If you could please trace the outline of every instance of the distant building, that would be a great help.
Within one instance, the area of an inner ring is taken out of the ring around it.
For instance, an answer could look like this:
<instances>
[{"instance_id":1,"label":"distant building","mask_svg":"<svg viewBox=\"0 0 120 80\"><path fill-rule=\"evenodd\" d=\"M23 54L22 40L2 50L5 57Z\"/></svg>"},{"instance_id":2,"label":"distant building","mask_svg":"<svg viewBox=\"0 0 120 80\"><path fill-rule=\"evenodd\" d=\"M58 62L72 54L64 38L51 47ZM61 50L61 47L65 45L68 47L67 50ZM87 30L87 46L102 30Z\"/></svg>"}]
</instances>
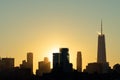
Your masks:
<instances>
[{"instance_id":1,"label":"distant building","mask_svg":"<svg viewBox=\"0 0 120 80\"><path fill-rule=\"evenodd\" d=\"M3 70L10 69L14 68L14 58L2 58L0 61L0 70Z\"/></svg>"},{"instance_id":2,"label":"distant building","mask_svg":"<svg viewBox=\"0 0 120 80\"><path fill-rule=\"evenodd\" d=\"M49 73L51 71L50 67L50 63L47 57L46 58L45 56L44 61L42 61L38 62L38 69L36 71L36 75L42 76L44 73Z\"/></svg>"},{"instance_id":3,"label":"distant building","mask_svg":"<svg viewBox=\"0 0 120 80\"><path fill-rule=\"evenodd\" d=\"M105 40L105 35L103 34L102 27L102 21L101 24L101 34L98 35L98 48L97 59L97 63L106 63L106 53Z\"/></svg>"},{"instance_id":4,"label":"distant building","mask_svg":"<svg viewBox=\"0 0 120 80\"><path fill-rule=\"evenodd\" d=\"M28 66L26 60L24 60L23 60L21 65L20 63L20 68L28 68Z\"/></svg>"},{"instance_id":5,"label":"distant building","mask_svg":"<svg viewBox=\"0 0 120 80\"><path fill-rule=\"evenodd\" d=\"M33 73L33 54L34 53L30 52L28 53L27 54L27 62L28 68L30 68Z\"/></svg>"},{"instance_id":6,"label":"distant building","mask_svg":"<svg viewBox=\"0 0 120 80\"><path fill-rule=\"evenodd\" d=\"M53 53L53 71L57 71L58 69L62 69L59 71L68 72L72 72L73 70L72 65L73 64L69 63L69 52L68 54L69 50L68 48L60 48L60 53Z\"/></svg>"},{"instance_id":7,"label":"distant building","mask_svg":"<svg viewBox=\"0 0 120 80\"><path fill-rule=\"evenodd\" d=\"M65 64L69 63L69 52L68 54L69 50L68 48L60 48L60 55L61 53L60 58L60 62L61 64Z\"/></svg>"},{"instance_id":8,"label":"distant building","mask_svg":"<svg viewBox=\"0 0 120 80\"><path fill-rule=\"evenodd\" d=\"M97 62L93 63L89 63L87 67L86 65L86 72L93 73L93 72L102 73L107 73L110 69L108 61L107 63L106 54L106 48L105 44L106 46L105 41L105 35L103 33L102 24L102 20L101 23L101 32L98 36L98 44L97 57Z\"/></svg>"},{"instance_id":9,"label":"distant building","mask_svg":"<svg viewBox=\"0 0 120 80\"><path fill-rule=\"evenodd\" d=\"M82 55L80 51L78 52L77 53L77 70L78 72L82 72Z\"/></svg>"},{"instance_id":10,"label":"distant building","mask_svg":"<svg viewBox=\"0 0 120 80\"><path fill-rule=\"evenodd\" d=\"M101 34L98 35L98 48L97 57L97 61L98 65L99 63L103 66L102 69L103 67L102 72L104 73L108 72L109 66L109 64L106 59L106 52L105 39L105 35L103 33L102 24L102 20L101 23Z\"/></svg>"},{"instance_id":11,"label":"distant building","mask_svg":"<svg viewBox=\"0 0 120 80\"><path fill-rule=\"evenodd\" d=\"M25 60L22 61L22 64L20 64L20 68L26 68L31 69L32 74L33 72L33 54L34 53L31 52L27 53L27 61Z\"/></svg>"},{"instance_id":12,"label":"distant building","mask_svg":"<svg viewBox=\"0 0 120 80\"><path fill-rule=\"evenodd\" d=\"M60 64L60 53L53 53L53 68L54 68L58 65Z\"/></svg>"},{"instance_id":13,"label":"distant building","mask_svg":"<svg viewBox=\"0 0 120 80\"><path fill-rule=\"evenodd\" d=\"M119 73L120 73L120 64L115 64L113 67L113 71Z\"/></svg>"},{"instance_id":14,"label":"distant building","mask_svg":"<svg viewBox=\"0 0 120 80\"><path fill-rule=\"evenodd\" d=\"M99 63L88 63L88 66L87 64L85 72L92 73L102 73L102 65Z\"/></svg>"},{"instance_id":15,"label":"distant building","mask_svg":"<svg viewBox=\"0 0 120 80\"><path fill-rule=\"evenodd\" d=\"M110 68L107 66L110 64L106 63L105 64L101 63L98 63L94 62L96 63L88 63L88 66L87 64L85 72L92 73L107 73L108 72Z\"/></svg>"}]
</instances>

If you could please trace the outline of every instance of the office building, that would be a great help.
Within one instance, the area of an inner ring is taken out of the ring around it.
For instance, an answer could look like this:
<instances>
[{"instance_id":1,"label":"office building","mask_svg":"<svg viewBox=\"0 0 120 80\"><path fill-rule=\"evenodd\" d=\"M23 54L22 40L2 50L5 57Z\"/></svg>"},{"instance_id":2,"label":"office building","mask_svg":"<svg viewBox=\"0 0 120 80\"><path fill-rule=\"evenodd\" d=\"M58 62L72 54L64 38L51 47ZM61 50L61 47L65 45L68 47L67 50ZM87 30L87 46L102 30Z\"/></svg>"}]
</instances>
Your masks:
<instances>
[{"instance_id":1,"label":"office building","mask_svg":"<svg viewBox=\"0 0 120 80\"><path fill-rule=\"evenodd\" d=\"M33 73L33 53L32 52L28 52L27 55L27 62L28 68L30 68Z\"/></svg>"},{"instance_id":2,"label":"office building","mask_svg":"<svg viewBox=\"0 0 120 80\"><path fill-rule=\"evenodd\" d=\"M77 66L77 70L78 72L82 72L82 55L80 51L78 52L77 53L77 64L76 62Z\"/></svg>"},{"instance_id":3,"label":"office building","mask_svg":"<svg viewBox=\"0 0 120 80\"><path fill-rule=\"evenodd\" d=\"M101 63L95 63L97 62L93 63L88 63L88 66L87 64L85 72L92 73L102 73L103 68Z\"/></svg>"},{"instance_id":4,"label":"office building","mask_svg":"<svg viewBox=\"0 0 120 80\"><path fill-rule=\"evenodd\" d=\"M102 20L101 23L101 34L98 35L98 46L97 59L97 63L106 63L106 52L105 39L105 35L103 33L102 24Z\"/></svg>"},{"instance_id":5,"label":"office building","mask_svg":"<svg viewBox=\"0 0 120 80\"><path fill-rule=\"evenodd\" d=\"M43 74L48 73L51 71L50 67L50 63L47 57L46 58L45 56L44 61L42 61L38 62L38 69L36 71L36 75L42 76Z\"/></svg>"},{"instance_id":6,"label":"office building","mask_svg":"<svg viewBox=\"0 0 120 80\"><path fill-rule=\"evenodd\" d=\"M69 62L69 53L68 53L69 52L69 49L68 48L60 48L60 53L53 53L53 69L54 71L58 70L58 68L61 69L60 71L63 71L63 72L72 72L73 71L73 68L72 68L72 63ZM56 69L57 68L57 69Z\"/></svg>"},{"instance_id":7,"label":"office building","mask_svg":"<svg viewBox=\"0 0 120 80\"><path fill-rule=\"evenodd\" d=\"M27 55L27 61L25 60L22 61L22 64L20 64L20 68L27 68L31 70L31 73L33 73L33 53L32 52L28 52Z\"/></svg>"},{"instance_id":8,"label":"office building","mask_svg":"<svg viewBox=\"0 0 120 80\"><path fill-rule=\"evenodd\" d=\"M53 68L54 68L58 65L60 65L60 53L53 53Z\"/></svg>"},{"instance_id":9,"label":"office building","mask_svg":"<svg viewBox=\"0 0 120 80\"><path fill-rule=\"evenodd\" d=\"M0 70L5 70L14 68L14 58L2 58L0 61Z\"/></svg>"},{"instance_id":10,"label":"office building","mask_svg":"<svg viewBox=\"0 0 120 80\"><path fill-rule=\"evenodd\" d=\"M105 35L103 34L102 21L101 22L101 34L98 35L98 45L97 58L97 63L101 63L102 65L102 72L104 73L108 72L109 68L110 68L109 65L109 64L106 59L106 48L105 39Z\"/></svg>"}]
</instances>

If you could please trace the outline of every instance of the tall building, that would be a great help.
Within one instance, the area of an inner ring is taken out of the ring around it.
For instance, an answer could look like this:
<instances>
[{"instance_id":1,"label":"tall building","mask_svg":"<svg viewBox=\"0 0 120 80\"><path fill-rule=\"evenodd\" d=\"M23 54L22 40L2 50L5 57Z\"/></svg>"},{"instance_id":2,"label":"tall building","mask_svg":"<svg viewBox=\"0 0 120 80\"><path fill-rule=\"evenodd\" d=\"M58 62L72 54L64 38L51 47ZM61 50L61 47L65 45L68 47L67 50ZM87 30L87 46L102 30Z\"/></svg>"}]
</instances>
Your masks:
<instances>
[{"instance_id":1,"label":"tall building","mask_svg":"<svg viewBox=\"0 0 120 80\"><path fill-rule=\"evenodd\" d=\"M60 59L60 63L63 64L69 63L69 52L68 54L69 49L67 48L60 48L60 52L61 54Z\"/></svg>"},{"instance_id":2,"label":"tall building","mask_svg":"<svg viewBox=\"0 0 120 80\"><path fill-rule=\"evenodd\" d=\"M14 68L14 58L2 58L0 61L0 70L3 70L10 69Z\"/></svg>"},{"instance_id":3,"label":"tall building","mask_svg":"<svg viewBox=\"0 0 120 80\"><path fill-rule=\"evenodd\" d=\"M100 73L107 73L110 69L109 64L106 59L106 52L105 39L105 35L103 33L102 24L102 20L101 22L101 32L98 36L98 45L97 58L97 62L93 63L89 63L87 67L86 65L86 70L85 71L89 73L95 73L93 72Z\"/></svg>"},{"instance_id":4,"label":"tall building","mask_svg":"<svg viewBox=\"0 0 120 80\"><path fill-rule=\"evenodd\" d=\"M45 56L44 61L42 61L38 62L38 69L36 71L36 75L42 76L44 73L49 73L51 71L50 68L50 63L47 57L46 58Z\"/></svg>"},{"instance_id":5,"label":"tall building","mask_svg":"<svg viewBox=\"0 0 120 80\"><path fill-rule=\"evenodd\" d=\"M69 50L68 48L60 48L60 53L53 53L53 71L55 71L59 69L57 68L62 69L59 71L68 72L72 72L73 71L72 66L72 65L69 61L69 52L68 54Z\"/></svg>"},{"instance_id":6,"label":"tall building","mask_svg":"<svg viewBox=\"0 0 120 80\"><path fill-rule=\"evenodd\" d=\"M30 68L33 73L33 53L32 52L28 52L27 55L27 62L28 68Z\"/></svg>"},{"instance_id":7,"label":"tall building","mask_svg":"<svg viewBox=\"0 0 120 80\"><path fill-rule=\"evenodd\" d=\"M82 72L82 55L80 51L78 52L77 53L77 70L78 72Z\"/></svg>"},{"instance_id":8,"label":"tall building","mask_svg":"<svg viewBox=\"0 0 120 80\"><path fill-rule=\"evenodd\" d=\"M20 64L20 68L26 68L30 69L33 74L33 53L32 52L28 52L27 55L27 61L25 60L22 61L22 64Z\"/></svg>"},{"instance_id":9,"label":"tall building","mask_svg":"<svg viewBox=\"0 0 120 80\"><path fill-rule=\"evenodd\" d=\"M103 34L102 23L102 19L101 21L101 34L98 35L98 48L97 57L97 61L98 65L100 63L102 66L102 73L104 73L108 72L109 68L110 70L109 64L106 59L106 48L105 39L105 35Z\"/></svg>"},{"instance_id":10,"label":"tall building","mask_svg":"<svg viewBox=\"0 0 120 80\"><path fill-rule=\"evenodd\" d=\"M101 34L98 35L98 46L97 59L97 63L106 63L106 53L105 40L105 35L103 34L102 25L102 20L101 23Z\"/></svg>"},{"instance_id":11,"label":"tall building","mask_svg":"<svg viewBox=\"0 0 120 80\"><path fill-rule=\"evenodd\" d=\"M60 64L60 53L53 53L53 68L54 68L58 65Z\"/></svg>"}]
</instances>

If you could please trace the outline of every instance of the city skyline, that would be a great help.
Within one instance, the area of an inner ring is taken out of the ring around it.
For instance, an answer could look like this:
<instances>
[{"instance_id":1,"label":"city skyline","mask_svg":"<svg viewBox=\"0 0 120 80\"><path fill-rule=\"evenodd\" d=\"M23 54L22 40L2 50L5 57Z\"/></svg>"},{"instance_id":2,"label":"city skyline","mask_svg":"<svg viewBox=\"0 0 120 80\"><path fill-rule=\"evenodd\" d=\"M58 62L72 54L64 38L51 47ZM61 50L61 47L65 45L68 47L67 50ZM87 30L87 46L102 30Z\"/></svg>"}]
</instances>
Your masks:
<instances>
[{"instance_id":1,"label":"city skyline","mask_svg":"<svg viewBox=\"0 0 120 80\"><path fill-rule=\"evenodd\" d=\"M78 0L60 1L50 0L52 1L46 0L48 1L36 1L38 0L32 1L33 0L26 1L20 0L22 1L11 1L8 0L4 1L0 1L0 13L1 11L0 18L0 51L0 56L3 57L13 57L16 59L15 62L15 66L20 66L18 65L22 63L21 61L25 59L27 57L25 56L27 52L33 52L34 54L34 71L37 67L39 61L43 60L44 57L48 57L52 62L52 53L57 51L58 49L62 47L68 47L70 50L70 62L73 63L73 67L76 68L76 59L77 51L81 51L82 52L83 62L83 70L89 62L93 62L96 61L97 57L97 32L100 31L100 21L102 17L103 22L104 32L106 35L106 44L107 61L109 61L110 65L111 66L112 66L117 63L120 63L119 56L120 58L120 49L119 51L120 45L120 39L119 35L120 23L119 24L120 18L119 16L120 12L119 6L120 1L106 0L105 2L104 0L98 1L90 0L92 1L84 0Z\"/></svg>"}]
</instances>

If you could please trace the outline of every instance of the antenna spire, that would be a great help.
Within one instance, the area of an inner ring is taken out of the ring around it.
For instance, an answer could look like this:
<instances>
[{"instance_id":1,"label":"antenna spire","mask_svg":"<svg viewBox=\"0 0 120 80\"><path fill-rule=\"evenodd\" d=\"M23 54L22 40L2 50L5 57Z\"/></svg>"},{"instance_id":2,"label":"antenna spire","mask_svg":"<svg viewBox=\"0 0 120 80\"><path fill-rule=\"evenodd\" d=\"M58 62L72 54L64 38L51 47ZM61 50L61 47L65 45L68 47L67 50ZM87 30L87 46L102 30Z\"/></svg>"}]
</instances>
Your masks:
<instances>
[{"instance_id":1,"label":"antenna spire","mask_svg":"<svg viewBox=\"0 0 120 80\"><path fill-rule=\"evenodd\" d=\"M102 26L103 28L102 22L102 18L101 20L101 36L103 33L103 29Z\"/></svg>"}]
</instances>

